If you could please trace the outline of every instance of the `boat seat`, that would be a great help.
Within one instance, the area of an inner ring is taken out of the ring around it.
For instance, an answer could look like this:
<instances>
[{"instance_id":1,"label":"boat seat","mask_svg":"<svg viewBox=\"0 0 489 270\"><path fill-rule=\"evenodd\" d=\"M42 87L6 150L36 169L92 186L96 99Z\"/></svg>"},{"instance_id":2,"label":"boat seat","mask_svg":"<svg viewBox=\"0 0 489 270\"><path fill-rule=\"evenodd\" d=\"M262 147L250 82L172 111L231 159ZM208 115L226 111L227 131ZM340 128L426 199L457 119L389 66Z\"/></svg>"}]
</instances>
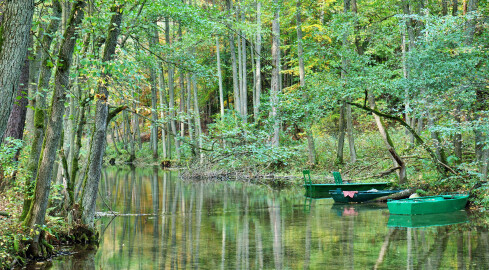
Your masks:
<instances>
[{"instance_id":1,"label":"boat seat","mask_svg":"<svg viewBox=\"0 0 489 270\"><path fill-rule=\"evenodd\" d=\"M333 174L334 180L336 185L337 184L343 184L343 179L342 181L341 173L339 172L332 172Z\"/></svg>"},{"instance_id":2,"label":"boat seat","mask_svg":"<svg viewBox=\"0 0 489 270\"><path fill-rule=\"evenodd\" d=\"M311 185L312 183L311 179L310 172L309 170L303 170L303 174L304 182L305 185Z\"/></svg>"}]
</instances>

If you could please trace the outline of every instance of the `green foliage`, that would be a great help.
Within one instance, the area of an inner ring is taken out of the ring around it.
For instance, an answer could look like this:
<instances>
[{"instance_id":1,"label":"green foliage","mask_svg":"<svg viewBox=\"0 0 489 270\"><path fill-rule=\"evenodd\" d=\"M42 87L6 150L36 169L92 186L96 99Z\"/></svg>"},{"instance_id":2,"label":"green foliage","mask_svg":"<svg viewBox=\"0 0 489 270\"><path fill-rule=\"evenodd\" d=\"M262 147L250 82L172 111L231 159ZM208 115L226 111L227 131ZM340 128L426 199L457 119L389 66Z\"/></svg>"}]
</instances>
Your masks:
<instances>
[{"instance_id":1,"label":"green foliage","mask_svg":"<svg viewBox=\"0 0 489 270\"><path fill-rule=\"evenodd\" d=\"M24 144L22 140L15 139L11 138L7 138L5 143L3 143L0 147L0 170L4 172L4 173L8 175L12 173L17 170L17 163L14 159L18 151L22 148L23 144Z\"/></svg>"},{"instance_id":2,"label":"green foliage","mask_svg":"<svg viewBox=\"0 0 489 270\"><path fill-rule=\"evenodd\" d=\"M213 151L209 152L209 161L215 163L222 167L231 169L241 168L254 169L267 168L280 169L289 165L288 162L298 155L297 149L290 147L273 147L270 142L271 136L271 132L255 124L245 123L234 112L228 112L223 119L217 121L213 124L209 125L209 133L205 147L211 147Z\"/></svg>"}]
</instances>

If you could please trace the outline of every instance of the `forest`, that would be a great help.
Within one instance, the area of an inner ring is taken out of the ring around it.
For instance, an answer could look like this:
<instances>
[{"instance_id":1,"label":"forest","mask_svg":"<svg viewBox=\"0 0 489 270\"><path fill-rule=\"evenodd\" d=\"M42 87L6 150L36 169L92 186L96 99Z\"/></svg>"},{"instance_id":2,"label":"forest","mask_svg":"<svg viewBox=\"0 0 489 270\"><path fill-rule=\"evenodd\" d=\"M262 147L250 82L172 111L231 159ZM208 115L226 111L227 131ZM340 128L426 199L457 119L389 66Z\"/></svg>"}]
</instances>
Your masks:
<instances>
[{"instance_id":1,"label":"forest","mask_svg":"<svg viewBox=\"0 0 489 270\"><path fill-rule=\"evenodd\" d=\"M445 192L470 192L472 208L484 210L488 207L489 114L489 6L486 1L470 0L168 0L101 0L17 0L0 2L0 225L9 232L0 236L0 265L4 268L28 258L49 257L54 251L49 239L57 235L66 242L96 243L99 235L94 225L98 189L104 167L114 165L148 166L153 165L179 170L189 178L257 179L266 185L281 177L299 186L302 169L310 169L320 175L329 175L330 171L340 171L353 180L389 179L399 186L412 188L426 194Z\"/></svg>"}]
</instances>

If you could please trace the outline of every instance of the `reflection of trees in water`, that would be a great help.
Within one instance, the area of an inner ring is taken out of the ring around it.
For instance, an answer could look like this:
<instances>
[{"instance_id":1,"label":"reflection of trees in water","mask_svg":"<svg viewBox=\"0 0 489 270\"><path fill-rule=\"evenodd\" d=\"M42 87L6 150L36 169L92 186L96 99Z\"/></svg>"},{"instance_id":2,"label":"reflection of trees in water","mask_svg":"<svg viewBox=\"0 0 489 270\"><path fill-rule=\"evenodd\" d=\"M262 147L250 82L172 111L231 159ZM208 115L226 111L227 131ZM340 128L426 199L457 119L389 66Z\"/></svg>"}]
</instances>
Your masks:
<instances>
[{"instance_id":1,"label":"reflection of trees in water","mask_svg":"<svg viewBox=\"0 0 489 270\"><path fill-rule=\"evenodd\" d=\"M426 229L385 228L386 211L358 207L356 216L337 215L326 199L305 204L302 198L293 193L271 191L264 187L250 186L245 183L209 183L205 182L189 183L176 179L176 172L163 172L153 168L145 172L118 170L119 179L113 178L116 172L108 173L100 192L106 194L108 203L116 212L132 214L146 214L141 216L119 216L108 226L100 226L107 232L103 235L102 250L96 257L100 268L119 269L178 269L183 268L226 269L349 269L366 267L377 269L443 269L448 265L462 269L475 269L486 268L489 254L488 237L456 230L452 226Z\"/></svg>"},{"instance_id":2,"label":"reflection of trees in water","mask_svg":"<svg viewBox=\"0 0 489 270\"><path fill-rule=\"evenodd\" d=\"M483 230L483 232L479 234L477 238L473 248L471 249L472 253L469 257L472 260L470 264L470 269L489 269L489 238L487 230Z\"/></svg>"},{"instance_id":3,"label":"reflection of trees in water","mask_svg":"<svg viewBox=\"0 0 489 270\"><path fill-rule=\"evenodd\" d=\"M283 269L283 253L282 230L282 226L280 210L280 204L274 197L268 199L269 212L270 218L270 223L272 234L273 240L273 250L275 269Z\"/></svg>"},{"instance_id":4,"label":"reflection of trees in water","mask_svg":"<svg viewBox=\"0 0 489 270\"><path fill-rule=\"evenodd\" d=\"M374 269L389 269L389 266L385 264L387 258L398 256L400 250L405 249L406 253L405 268L409 270L414 269L441 269L454 268L462 270L465 269L489 269L489 234L480 231L473 235L473 230L467 231L456 225L449 226L426 228L396 228L390 229L384 240ZM471 243L475 240L475 244Z\"/></svg>"}]
</instances>

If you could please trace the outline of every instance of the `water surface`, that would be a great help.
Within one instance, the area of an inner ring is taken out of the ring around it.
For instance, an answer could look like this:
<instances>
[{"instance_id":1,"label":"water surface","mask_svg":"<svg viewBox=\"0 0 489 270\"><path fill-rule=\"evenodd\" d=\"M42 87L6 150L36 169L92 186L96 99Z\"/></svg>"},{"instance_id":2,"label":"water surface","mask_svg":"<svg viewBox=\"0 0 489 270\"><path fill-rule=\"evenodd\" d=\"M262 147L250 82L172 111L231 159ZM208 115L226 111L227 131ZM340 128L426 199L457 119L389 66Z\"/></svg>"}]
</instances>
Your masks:
<instances>
[{"instance_id":1,"label":"water surface","mask_svg":"<svg viewBox=\"0 0 489 270\"><path fill-rule=\"evenodd\" d=\"M277 191L265 186L239 182L195 182L178 179L178 172L163 171L157 168L135 170L111 168L105 171L100 188L98 211L105 212L109 209L126 215L115 217L102 217L96 222L101 234L101 242L98 250L87 250L75 249L77 254L55 258L48 269L489 269L489 238L487 232L473 228L467 223L444 226L416 228L398 228L388 227L389 214L385 204L345 206L333 204L332 199L306 200L301 187Z\"/></svg>"}]
</instances>

